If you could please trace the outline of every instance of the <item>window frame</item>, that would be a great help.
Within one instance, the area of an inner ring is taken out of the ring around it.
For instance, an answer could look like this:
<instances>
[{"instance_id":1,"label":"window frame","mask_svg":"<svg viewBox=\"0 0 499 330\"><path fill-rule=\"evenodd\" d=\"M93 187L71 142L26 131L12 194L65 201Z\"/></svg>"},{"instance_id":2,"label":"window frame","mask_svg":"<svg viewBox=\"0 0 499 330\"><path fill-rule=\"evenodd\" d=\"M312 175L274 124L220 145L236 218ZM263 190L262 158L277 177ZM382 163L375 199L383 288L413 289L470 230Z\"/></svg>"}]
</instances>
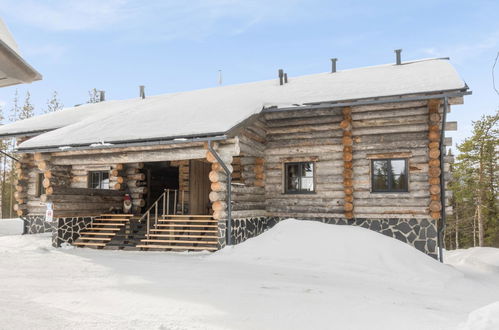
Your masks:
<instances>
[{"instance_id":1,"label":"window frame","mask_svg":"<svg viewBox=\"0 0 499 330\"><path fill-rule=\"evenodd\" d=\"M284 170L284 194L289 195L307 195L316 193L316 161L295 161L291 162L283 162ZM300 189L296 191L289 191L288 186L288 166L305 164L309 162L312 166L313 174L312 178L313 186L313 190L307 191L302 190L302 180L303 176L301 172L301 166L299 166L300 172L299 178L299 183Z\"/></svg>"},{"instance_id":2,"label":"window frame","mask_svg":"<svg viewBox=\"0 0 499 330\"><path fill-rule=\"evenodd\" d=\"M36 174L36 197L40 197L47 192L46 191L46 190L44 186L43 187L44 173L41 173L41 172Z\"/></svg>"},{"instance_id":3,"label":"window frame","mask_svg":"<svg viewBox=\"0 0 499 330\"><path fill-rule=\"evenodd\" d=\"M110 176L109 174L109 171L103 170L98 170L94 171L90 171L88 172L87 181L87 187L91 189L101 189L108 190L112 188L110 186L108 182L108 188L103 188L102 185L103 179L104 181L103 173L107 173L107 177L108 181ZM92 178L94 173L99 173L99 187L95 188L93 187L93 183Z\"/></svg>"},{"instance_id":4,"label":"window frame","mask_svg":"<svg viewBox=\"0 0 499 330\"><path fill-rule=\"evenodd\" d=\"M409 193L409 158L378 158L376 159L371 159L371 163L370 167L371 171L371 193ZM374 187L374 161L388 161L388 176L387 174L388 182L388 190L375 190ZM391 189L393 182L393 178L391 170L392 167L391 162L396 160L403 160L405 163L405 169L406 177L405 184L406 188L403 190L395 190Z\"/></svg>"}]
</instances>

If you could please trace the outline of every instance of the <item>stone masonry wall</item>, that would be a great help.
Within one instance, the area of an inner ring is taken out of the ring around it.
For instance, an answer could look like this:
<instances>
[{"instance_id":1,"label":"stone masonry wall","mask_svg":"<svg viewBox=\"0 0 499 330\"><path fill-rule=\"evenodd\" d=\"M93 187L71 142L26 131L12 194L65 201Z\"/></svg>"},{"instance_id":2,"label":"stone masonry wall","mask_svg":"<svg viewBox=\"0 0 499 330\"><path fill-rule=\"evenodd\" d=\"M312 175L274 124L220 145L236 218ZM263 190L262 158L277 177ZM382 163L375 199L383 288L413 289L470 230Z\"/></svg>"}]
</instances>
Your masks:
<instances>
[{"instance_id":1,"label":"stone masonry wall","mask_svg":"<svg viewBox=\"0 0 499 330\"><path fill-rule=\"evenodd\" d=\"M313 218L306 220L318 221L329 224L344 225L353 225L363 227L396 239L413 246L420 251L436 259L437 257L437 234L435 221L430 219L401 219L397 218L379 219L374 219L358 218L349 220L342 218ZM274 217L254 217L256 218L233 219L232 224L232 230L233 244L238 244L248 239L256 236L271 228L278 222L285 219ZM225 232L223 237L225 238Z\"/></svg>"},{"instance_id":2,"label":"stone masonry wall","mask_svg":"<svg viewBox=\"0 0 499 330\"><path fill-rule=\"evenodd\" d=\"M24 222L24 234L35 234L51 232L52 234L52 245L55 247L59 247L64 243L72 244L79 236L80 231L89 226L92 221L92 217L78 217L56 218L51 222L45 222L45 215L30 215L30 216L21 217Z\"/></svg>"}]
</instances>

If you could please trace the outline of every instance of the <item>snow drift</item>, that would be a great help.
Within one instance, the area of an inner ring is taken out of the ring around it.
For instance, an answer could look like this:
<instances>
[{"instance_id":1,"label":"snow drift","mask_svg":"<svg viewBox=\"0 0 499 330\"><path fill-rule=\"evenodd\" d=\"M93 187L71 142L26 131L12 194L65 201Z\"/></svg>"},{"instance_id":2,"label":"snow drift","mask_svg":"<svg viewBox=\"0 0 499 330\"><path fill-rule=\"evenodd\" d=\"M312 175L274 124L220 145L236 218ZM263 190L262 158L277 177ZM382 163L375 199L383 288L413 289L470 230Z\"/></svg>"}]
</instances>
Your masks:
<instances>
[{"instance_id":1,"label":"snow drift","mask_svg":"<svg viewBox=\"0 0 499 330\"><path fill-rule=\"evenodd\" d=\"M14 219L0 219L0 236L9 235L19 235L23 234L23 228L24 224L22 220L18 218Z\"/></svg>"},{"instance_id":2,"label":"snow drift","mask_svg":"<svg viewBox=\"0 0 499 330\"><path fill-rule=\"evenodd\" d=\"M441 264L410 246L391 238L359 227L330 225L309 221L285 220L270 230L237 246L228 247L214 254L116 251L85 249L52 249L50 234L9 236L0 237L0 328L5 324L10 329L260 329L380 329L428 330L457 329L461 323L465 329L489 330L498 308L492 302L499 301L499 281L496 273L483 271L477 279L474 273L464 273L457 267Z\"/></svg>"},{"instance_id":3,"label":"snow drift","mask_svg":"<svg viewBox=\"0 0 499 330\"><path fill-rule=\"evenodd\" d=\"M405 243L364 228L352 226L330 225L314 221L289 219L280 222L272 229L256 237L234 246L227 247L217 253L212 257L222 259L233 259L253 263L267 263L272 264L278 262L291 267L306 267L311 270L336 270L343 268L356 272L368 271L380 273L397 273L420 278L454 276L459 275L451 268L442 264Z\"/></svg>"}]
</instances>

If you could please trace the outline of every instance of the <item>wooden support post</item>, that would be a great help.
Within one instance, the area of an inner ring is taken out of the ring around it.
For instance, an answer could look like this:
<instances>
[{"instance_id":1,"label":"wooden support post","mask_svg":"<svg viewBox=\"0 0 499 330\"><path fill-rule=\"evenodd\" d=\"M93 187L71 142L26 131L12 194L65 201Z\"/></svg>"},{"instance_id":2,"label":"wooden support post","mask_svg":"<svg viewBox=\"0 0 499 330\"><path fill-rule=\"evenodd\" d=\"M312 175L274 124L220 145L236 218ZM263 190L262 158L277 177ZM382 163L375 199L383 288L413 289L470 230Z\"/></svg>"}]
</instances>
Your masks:
<instances>
[{"instance_id":1,"label":"wooden support post","mask_svg":"<svg viewBox=\"0 0 499 330\"><path fill-rule=\"evenodd\" d=\"M340 122L340 126L343 130L343 139L342 137L344 169L343 174L344 198L344 214L347 219L351 219L354 217L353 180L353 163L352 165L353 157L353 147L352 128L352 124L351 107L346 107L342 109L343 116L343 120Z\"/></svg>"}]
</instances>

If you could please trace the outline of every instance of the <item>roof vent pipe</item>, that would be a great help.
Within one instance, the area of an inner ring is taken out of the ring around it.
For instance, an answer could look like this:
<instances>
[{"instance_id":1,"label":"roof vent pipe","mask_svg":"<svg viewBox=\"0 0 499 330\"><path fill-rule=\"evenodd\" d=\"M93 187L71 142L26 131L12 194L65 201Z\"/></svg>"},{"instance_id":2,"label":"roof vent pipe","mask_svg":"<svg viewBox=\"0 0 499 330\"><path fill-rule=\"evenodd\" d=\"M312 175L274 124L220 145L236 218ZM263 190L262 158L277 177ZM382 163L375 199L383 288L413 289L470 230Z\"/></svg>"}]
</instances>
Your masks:
<instances>
[{"instance_id":1,"label":"roof vent pipe","mask_svg":"<svg viewBox=\"0 0 499 330\"><path fill-rule=\"evenodd\" d=\"M332 66L331 69L331 73L335 73L337 71L336 68L336 62L339 60L336 58L331 58L331 62Z\"/></svg>"},{"instance_id":2,"label":"roof vent pipe","mask_svg":"<svg viewBox=\"0 0 499 330\"><path fill-rule=\"evenodd\" d=\"M140 94L140 98L145 99L145 86L141 85L139 86Z\"/></svg>"},{"instance_id":3,"label":"roof vent pipe","mask_svg":"<svg viewBox=\"0 0 499 330\"><path fill-rule=\"evenodd\" d=\"M396 65L401 65L401 53L402 49L397 49L394 51L396 54Z\"/></svg>"},{"instance_id":4,"label":"roof vent pipe","mask_svg":"<svg viewBox=\"0 0 499 330\"><path fill-rule=\"evenodd\" d=\"M283 78L284 74L283 69L279 69L278 71L279 83L281 85L283 85Z\"/></svg>"},{"instance_id":5,"label":"roof vent pipe","mask_svg":"<svg viewBox=\"0 0 499 330\"><path fill-rule=\"evenodd\" d=\"M287 85L288 81L288 77L287 73L284 73L284 83L286 83Z\"/></svg>"},{"instance_id":6,"label":"roof vent pipe","mask_svg":"<svg viewBox=\"0 0 499 330\"><path fill-rule=\"evenodd\" d=\"M99 93L99 102L101 102L105 101L105 92L104 90L100 90Z\"/></svg>"}]
</instances>

